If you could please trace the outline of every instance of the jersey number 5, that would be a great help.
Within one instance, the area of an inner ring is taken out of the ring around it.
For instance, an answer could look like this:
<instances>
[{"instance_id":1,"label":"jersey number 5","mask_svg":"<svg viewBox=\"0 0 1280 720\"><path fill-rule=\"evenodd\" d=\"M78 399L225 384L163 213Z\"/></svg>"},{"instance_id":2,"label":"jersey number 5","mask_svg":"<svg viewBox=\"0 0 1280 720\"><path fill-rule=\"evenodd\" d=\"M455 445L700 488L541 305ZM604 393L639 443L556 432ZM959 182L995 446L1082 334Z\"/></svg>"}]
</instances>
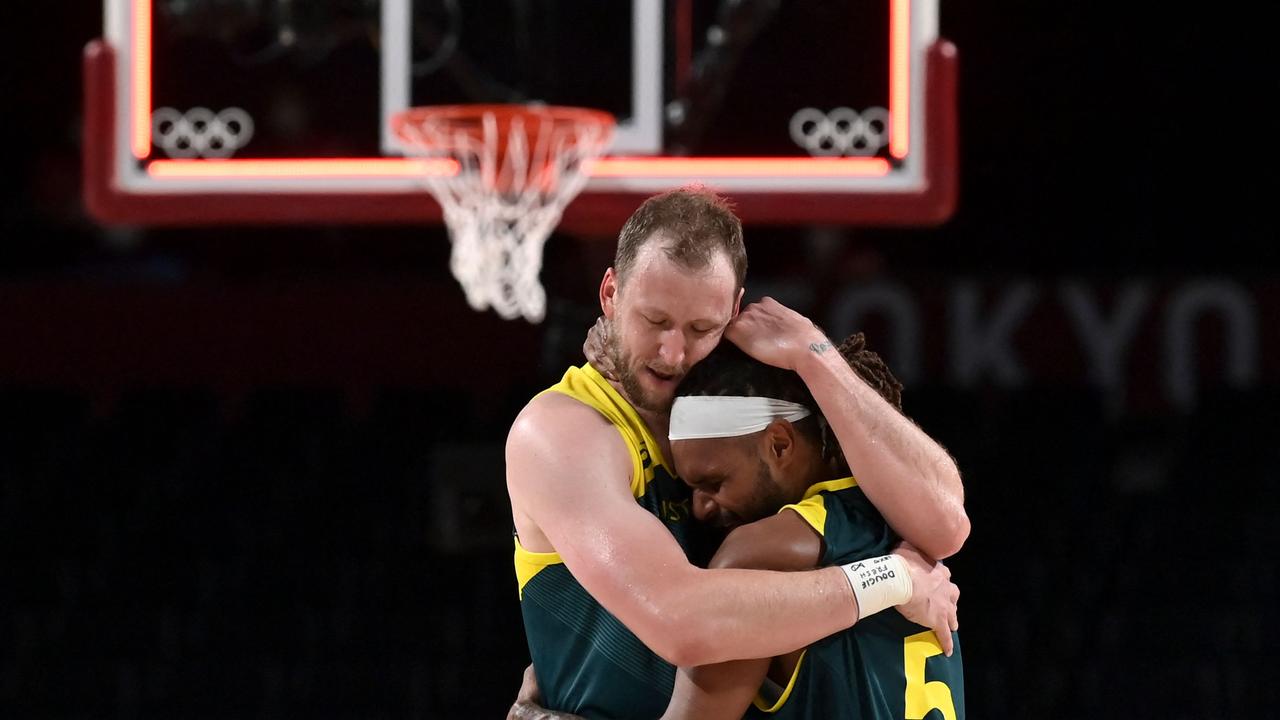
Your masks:
<instances>
[{"instance_id":1,"label":"jersey number 5","mask_svg":"<svg viewBox=\"0 0 1280 720\"><path fill-rule=\"evenodd\" d=\"M926 631L904 638L904 669L906 678L905 709L906 720L921 720L933 709L939 709L946 720L956 720L956 713L950 688L941 681L925 681L926 658L941 654L942 650L932 631Z\"/></svg>"}]
</instances>

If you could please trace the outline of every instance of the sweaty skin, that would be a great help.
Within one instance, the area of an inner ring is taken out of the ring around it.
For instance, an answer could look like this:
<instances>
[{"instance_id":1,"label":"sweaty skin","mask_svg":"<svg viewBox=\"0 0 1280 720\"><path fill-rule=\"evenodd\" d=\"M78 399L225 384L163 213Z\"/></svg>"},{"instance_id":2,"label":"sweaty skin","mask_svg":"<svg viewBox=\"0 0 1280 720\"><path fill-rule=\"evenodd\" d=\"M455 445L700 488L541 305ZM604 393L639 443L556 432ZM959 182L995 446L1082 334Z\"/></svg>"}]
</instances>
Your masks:
<instances>
[{"instance_id":1,"label":"sweaty skin","mask_svg":"<svg viewBox=\"0 0 1280 720\"><path fill-rule=\"evenodd\" d=\"M819 447L787 420L776 420L763 431L742 437L694 439L673 442L674 463L683 480L694 490L694 512L700 522L714 522L730 517L738 525L729 533L709 565L713 568L749 568L788 571L810 570L820 565L824 547L821 535L795 511L778 509L803 499L807 489L833 479ZM664 720L716 720L742 717L767 675L780 687L786 687L802 653L798 650L775 658L740 660L679 670ZM953 639L949 632L936 635L947 656L951 654ZM898 610L908 616L920 612L909 603Z\"/></svg>"},{"instance_id":2,"label":"sweaty skin","mask_svg":"<svg viewBox=\"0 0 1280 720\"><path fill-rule=\"evenodd\" d=\"M797 650L781 657L740 660L706 666L681 668L678 672L671 702L661 720L730 720L742 717L767 676L784 686L798 661L801 651ZM783 512L738 528L731 532L711 562L712 568L750 568L793 571L807 570L817 567L821 557L822 545L818 535L795 512Z\"/></svg>"},{"instance_id":3,"label":"sweaty skin","mask_svg":"<svg viewBox=\"0 0 1280 720\"><path fill-rule=\"evenodd\" d=\"M570 572L589 593L657 654L676 665L702 665L737 658L779 655L852 625L857 619L856 602L844 574L836 567L801 573L727 569L703 570L690 564L678 544L658 519L637 505L629 489L632 464L626 446L614 427L594 410L570 398L552 393L539 396L524 409L511 429L506 450L508 487L517 531L523 546L534 552L558 552ZM611 268L601 285L601 302L606 316L619 328L620 342L633 351L631 367L644 399L628 394L655 436L665 438L670 399L683 372L709 353L734 314L739 293L726 257L719 257L705 271L689 271L668 260L653 241L641 253L623 289ZM914 565L921 587L930 586L924 576L942 573L941 566ZM950 626L955 607L940 609L930 625L941 628ZM739 341L758 346L750 323L737 332Z\"/></svg>"},{"instance_id":4,"label":"sweaty skin","mask_svg":"<svg viewBox=\"0 0 1280 720\"><path fill-rule=\"evenodd\" d=\"M556 551L579 584L657 654L676 665L704 664L740 657L776 655L851 625L857 618L856 602L846 579L837 568L798 575L736 570L703 570L690 564L679 545L658 519L637 505L630 490L632 463L627 447L611 423L592 409L567 396L550 393L537 396L517 418L507 442L508 485L516 528L523 546L534 552ZM710 352L733 316L738 294L726 257L702 272L688 271L667 259L653 242L641 252L623 293L613 272L607 272L600 291L605 314L616 318L622 348L649 348L644 354L630 353L621 358L632 378L629 392L622 381L615 386L631 400L657 438L667 436L666 414L677 383L690 366Z\"/></svg>"},{"instance_id":5,"label":"sweaty skin","mask_svg":"<svg viewBox=\"0 0 1280 720\"><path fill-rule=\"evenodd\" d=\"M850 371L828 339L810 321L772 299L766 298L744 310L728 327L724 335L753 355L757 352L772 359L769 363L797 371L815 395L821 396L820 407L827 416L846 456L859 458L860 486L897 534L917 546L924 555L941 559L955 554L967 538L971 527L964 506L963 484L953 458ZM604 348L610 343L611 323L601 316L584 341L584 354L607 378L615 378L614 367Z\"/></svg>"},{"instance_id":6,"label":"sweaty skin","mask_svg":"<svg viewBox=\"0 0 1280 720\"><path fill-rule=\"evenodd\" d=\"M797 372L806 384L832 428L846 457L856 462L859 485L893 530L928 556L941 559L957 553L969 535L970 523L963 507L963 486L956 464L947 452L857 376L826 336L805 317L768 297L744 311L726 331L725 336L758 361Z\"/></svg>"}]
</instances>

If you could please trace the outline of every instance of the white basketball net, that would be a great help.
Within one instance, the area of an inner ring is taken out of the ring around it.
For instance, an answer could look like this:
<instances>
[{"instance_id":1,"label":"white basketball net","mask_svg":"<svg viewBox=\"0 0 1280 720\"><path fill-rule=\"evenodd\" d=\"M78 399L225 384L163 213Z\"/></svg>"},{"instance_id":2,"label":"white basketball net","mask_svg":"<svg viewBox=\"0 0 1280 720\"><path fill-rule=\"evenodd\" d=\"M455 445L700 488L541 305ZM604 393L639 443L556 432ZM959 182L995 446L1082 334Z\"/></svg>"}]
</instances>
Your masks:
<instances>
[{"instance_id":1,"label":"white basketball net","mask_svg":"<svg viewBox=\"0 0 1280 720\"><path fill-rule=\"evenodd\" d=\"M415 152L432 157L453 159L459 164L456 175L424 174L425 185L441 206L452 244L450 268L464 289L469 304L478 311L491 307L506 320L521 315L535 323L545 316L546 294L538 279L546 240L559 222L565 207L581 190L586 181L585 165L600 154L612 139L613 125L542 116L536 108L529 108L527 115L502 118L490 111L479 115L479 123L432 116L401 125L397 133Z\"/></svg>"}]
</instances>

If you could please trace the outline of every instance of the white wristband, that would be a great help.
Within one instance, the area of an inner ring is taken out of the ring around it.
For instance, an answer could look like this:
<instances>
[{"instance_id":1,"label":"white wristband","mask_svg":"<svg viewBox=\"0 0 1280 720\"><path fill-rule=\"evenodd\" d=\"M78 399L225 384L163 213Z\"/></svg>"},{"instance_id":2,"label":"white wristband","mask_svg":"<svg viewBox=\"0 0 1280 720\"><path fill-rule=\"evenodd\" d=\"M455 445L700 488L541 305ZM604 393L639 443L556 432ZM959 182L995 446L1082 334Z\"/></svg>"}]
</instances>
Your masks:
<instances>
[{"instance_id":1,"label":"white wristband","mask_svg":"<svg viewBox=\"0 0 1280 720\"><path fill-rule=\"evenodd\" d=\"M899 556L891 554L840 566L850 583L858 603L859 619L865 618L887 608L908 602L912 595L912 583L905 561Z\"/></svg>"}]
</instances>

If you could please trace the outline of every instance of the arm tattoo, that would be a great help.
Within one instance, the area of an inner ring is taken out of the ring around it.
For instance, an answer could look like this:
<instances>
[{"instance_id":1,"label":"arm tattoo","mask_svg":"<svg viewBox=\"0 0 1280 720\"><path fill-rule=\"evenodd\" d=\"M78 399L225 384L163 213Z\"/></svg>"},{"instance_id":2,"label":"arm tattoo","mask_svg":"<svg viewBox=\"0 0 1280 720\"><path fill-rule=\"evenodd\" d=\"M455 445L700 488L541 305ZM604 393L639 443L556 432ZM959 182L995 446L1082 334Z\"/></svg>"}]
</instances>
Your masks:
<instances>
[{"instance_id":1,"label":"arm tattoo","mask_svg":"<svg viewBox=\"0 0 1280 720\"><path fill-rule=\"evenodd\" d=\"M832 347L832 343L828 341L825 341L820 343L812 343L809 345L809 349L816 354L821 354Z\"/></svg>"}]
</instances>

